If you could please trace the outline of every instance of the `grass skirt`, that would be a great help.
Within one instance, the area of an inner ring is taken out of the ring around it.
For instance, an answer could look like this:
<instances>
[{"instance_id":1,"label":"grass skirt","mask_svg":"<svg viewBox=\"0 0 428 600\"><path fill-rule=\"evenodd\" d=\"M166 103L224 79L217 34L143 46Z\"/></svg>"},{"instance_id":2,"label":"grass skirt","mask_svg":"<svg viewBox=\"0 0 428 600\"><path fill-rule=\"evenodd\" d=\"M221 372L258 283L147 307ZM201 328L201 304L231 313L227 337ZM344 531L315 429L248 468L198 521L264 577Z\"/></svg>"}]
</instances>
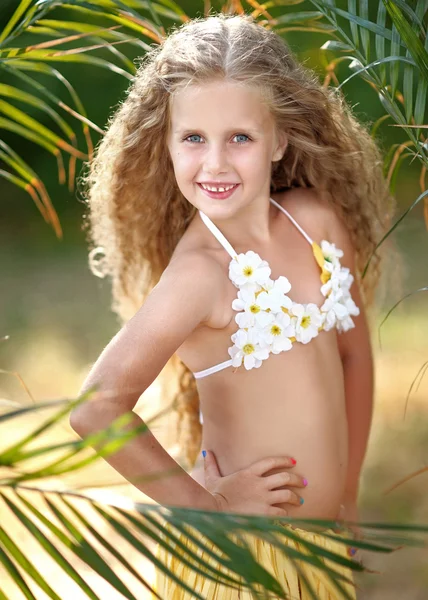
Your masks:
<instances>
[{"instance_id":1,"label":"grass skirt","mask_svg":"<svg viewBox=\"0 0 428 600\"><path fill-rule=\"evenodd\" d=\"M255 589L259 590L260 596L253 595L251 590L236 583L234 588L225 585L217 580L208 578L203 574L195 571L166 549L158 544L156 548L156 556L179 580L184 582L206 600L252 600L256 598L266 598L273 599L286 598L306 600L314 600L305 584L305 579L309 582L318 600L337 600L345 597L326 573L308 562L297 561L297 569L293 561L271 542L248 533L234 531L227 536L237 544L247 543L255 560L265 568L279 583L284 593L266 592L263 597L262 588L255 585ZM176 530L166 521L164 528L176 535L177 542L166 539L169 548L183 555L180 543L212 566L236 580L238 576L217 561L209 552L219 553L218 547L194 528L189 529L190 533L204 544L205 549L200 548L182 532ZM329 551L333 552L350 561L347 551L347 546L338 540L348 537L348 533L337 534L330 528L319 533L298 528L281 522L276 522L281 528L288 528L290 532ZM163 600L189 600L196 597L185 590L158 569L156 573L155 590ZM324 556L317 555L316 559L353 582L352 570L348 566L336 564ZM291 549L310 555L312 554L302 543L279 534L277 539ZM354 585L343 580L338 580L339 585L346 590L348 598L356 599L356 591ZM333 535L336 539L324 537L323 533ZM204 569L199 563L198 568ZM192 561L191 557L187 556L188 560Z\"/></svg>"}]
</instances>

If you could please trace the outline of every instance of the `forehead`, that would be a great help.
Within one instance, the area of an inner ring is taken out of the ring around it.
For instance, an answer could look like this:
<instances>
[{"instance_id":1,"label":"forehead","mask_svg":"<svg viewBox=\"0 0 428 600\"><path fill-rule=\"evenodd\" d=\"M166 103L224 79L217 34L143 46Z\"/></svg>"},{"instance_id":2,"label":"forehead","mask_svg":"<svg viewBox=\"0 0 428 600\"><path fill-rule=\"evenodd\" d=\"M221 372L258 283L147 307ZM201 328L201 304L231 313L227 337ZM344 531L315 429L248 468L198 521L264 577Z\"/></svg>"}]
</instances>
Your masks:
<instances>
[{"instance_id":1,"label":"forehead","mask_svg":"<svg viewBox=\"0 0 428 600\"><path fill-rule=\"evenodd\" d=\"M190 85L171 96L170 103L170 113L173 129L186 129L197 126L212 126L233 127L243 123L255 129L263 129L272 118L270 112L263 99L259 90L253 86L220 80L196 85Z\"/></svg>"}]
</instances>

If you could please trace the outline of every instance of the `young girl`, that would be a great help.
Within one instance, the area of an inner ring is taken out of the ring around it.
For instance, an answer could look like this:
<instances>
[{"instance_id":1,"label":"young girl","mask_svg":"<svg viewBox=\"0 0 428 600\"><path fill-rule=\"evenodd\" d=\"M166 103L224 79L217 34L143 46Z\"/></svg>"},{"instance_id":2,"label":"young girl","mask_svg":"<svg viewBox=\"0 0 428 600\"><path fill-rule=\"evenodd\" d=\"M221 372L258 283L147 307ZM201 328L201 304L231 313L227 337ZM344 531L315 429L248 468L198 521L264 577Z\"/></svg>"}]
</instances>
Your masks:
<instances>
[{"instance_id":1,"label":"young girl","mask_svg":"<svg viewBox=\"0 0 428 600\"><path fill-rule=\"evenodd\" d=\"M378 147L333 89L321 87L315 75L298 63L280 37L247 17L218 15L185 23L145 56L127 97L114 116L98 150L88 178L91 234L95 250L104 249L103 271L113 278L114 308L126 323L103 351L83 385L82 392L96 384L100 392L71 415L72 427L82 436L105 427L118 416L133 409L139 397L172 357L178 356L179 391L176 404L182 425L187 420L185 454L194 468L189 476L166 452L151 433L141 435L108 460L128 480L176 468L179 476L161 478L136 486L160 504L212 510L305 518L356 520L359 479L370 428L373 388L372 354L364 308L371 303L379 269L378 256L363 281L360 274L389 218L391 205ZM254 554L292 597L310 597L292 564L273 546L254 537ZM251 595L222 587L196 575L160 548L157 555L196 592L209 599L247 599ZM316 568L305 571L320 598L337 598L336 590ZM307 528L295 528L301 536L347 557L345 546ZM175 583L159 574L156 591L167 600L188 598ZM337 567L337 571L351 579L350 568ZM131 426L142 423L135 412Z\"/></svg>"}]
</instances>

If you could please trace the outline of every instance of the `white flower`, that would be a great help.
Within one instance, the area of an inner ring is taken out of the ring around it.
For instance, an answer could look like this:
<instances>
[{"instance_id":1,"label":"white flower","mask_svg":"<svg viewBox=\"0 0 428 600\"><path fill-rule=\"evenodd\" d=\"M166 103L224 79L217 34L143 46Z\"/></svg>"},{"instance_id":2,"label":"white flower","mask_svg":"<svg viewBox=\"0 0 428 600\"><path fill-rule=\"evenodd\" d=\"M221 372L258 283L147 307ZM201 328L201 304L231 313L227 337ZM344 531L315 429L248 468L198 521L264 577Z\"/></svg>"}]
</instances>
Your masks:
<instances>
[{"instance_id":1,"label":"white flower","mask_svg":"<svg viewBox=\"0 0 428 600\"><path fill-rule=\"evenodd\" d=\"M260 336L263 341L268 344L272 353L277 354L283 351L289 351L292 347L292 341L289 339L295 337L295 328L289 315L279 312L269 325L260 332Z\"/></svg>"},{"instance_id":2,"label":"white flower","mask_svg":"<svg viewBox=\"0 0 428 600\"><path fill-rule=\"evenodd\" d=\"M330 243L325 240L321 240L321 249L325 259L331 263L336 264L340 261L338 259L342 258L344 254L343 251L337 248L334 243Z\"/></svg>"},{"instance_id":3,"label":"white flower","mask_svg":"<svg viewBox=\"0 0 428 600\"><path fill-rule=\"evenodd\" d=\"M258 295L257 300L260 306L265 310L270 310L276 313L282 311L283 307L288 311L292 305L292 300L285 294L291 290L291 285L288 279L284 276L280 276L274 281L270 279L263 285L264 291L261 291Z\"/></svg>"},{"instance_id":4,"label":"white flower","mask_svg":"<svg viewBox=\"0 0 428 600\"><path fill-rule=\"evenodd\" d=\"M256 313L252 312L256 307L256 305L252 305L249 310L247 310L236 315L235 320L239 327L245 329L255 327L262 328L268 325L274 318L273 314L262 310Z\"/></svg>"},{"instance_id":5,"label":"white flower","mask_svg":"<svg viewBox=\"0 0 428 600\"><path fill-rule=\"evenodd\" d=\"M341 288L349 289L353 281L353 277L350 273L349 268L341 267L339 263L337 266L327 263L326 264L326 271L330 272L330 278L321 288L321 293L325 296L329 296L330 290L337 293Z\"/></svg>"},{"instance_id":6,"label":"white flower","mask_svg":"<svg viewBox=\"0 0 428 600\"><path fill-rule=\"evenodd\" d=\"M295 326L296 328L296 340L304 344L309 342L318 335L319 329L323 326L324 317L321 313L317 305L313 303L311 303L304 305L295 303L291 309L291 314L296 316L297 318Z\"/></svg>"},{"instance_id":7,"label":"white flower","mask_svg":"<svg viewBox=\"0 0 428 600\"><path fill-rule=\"evenodd\" d=\"M341 289L345 292L349 292L351 286L354 280L353 276L348 268L342 268L342 276L340 285Z\"/></svg>"},{"instance_id":8,"label":"white flower","mask_svg":"<svg viewBox=\"0 0 428 600\"><path fill-rule=\"evenodd\" d=\"M242 253L235 258L231 260L229 267L229 277L236 287L241 287L246 284L251 289L256 290L259 285L263 285L269 278L271 271L267 261L262 260L258 254L250 250L244 254Z\"/></svg>"},{"instance_id":9,"label":"white flower","mask_svg":"<svg viewBox=\"0 0 428 600\"><path fill-rule=\"evenodd\" d=\"M345 319L349 314L348 310L342 303L343 295L341 291L338 293L332 292L321 307L321 311L325 313L324 330L328 331L333 328L338 320Z\"/></svg>"},{"instance_id":10,"label":"white flower","mask_svg":"<svg viewBox=\"0 0 428 600\"><path fill-rule=\"evenodd\" d=\"M325 312L325 318L324 329L327 331L337 324L337 329L340 331L346 331L356 326L350 316L357 316L360 314L360 310L356 305L349 293L345 289L345 294L341 288L338 293L332 292L328 297L321 308L321 311Z\"/></svg>"},{"instance_id":11,"label":"white flower","mask_svg":"<svg viewBox=\"0 0 428 600\"><path fill-rule=\"evenodd\" d=\"M251 328L247 331L240 329L231 338L235 345L227 349L232 359L232 365L237 368L243 364L247 370L260 367L263 360L267 359L269 355L269 349L260 343L259 333L255 328Z\"/></svg>"},{"instance_id":12,"label":"white flower","mask_svg":"<svg viewBox=\"0 0 428 600\"><path fill-rule=\"evenodd\" d=\"M338 319L336 327L338 331L341 332L345 332L355 327L355 326L354 322L350 316L345 317L347 318L341 320L340 322Z\"/></svg>"},{"instance_id":13,"label":"white flower","mask_svg":"<svg viewBox=\"0 0 428 600\"><path fill-rule=\"evenodd\" d=\"M236 323L242 328L254 327L256 325L263 327L267 325L272 320L273 316L262 309L258 301L256 293L250 289L244 287L238 291L238 296L232 303L232 308L236 311L245 311L239 313L235 318Z\"/></svg>"},{"instance_id":14,"label":"white flower","mask_svg":"<svg viewBox=\"0 0 428 600\"><path fill-rule=\"evenodd\" d=\"M350 294L345 294L343 299L342 301L346 307L350 315L357 316L360 314L360 310L355 303Z\"/></svg>"}]
</instances>

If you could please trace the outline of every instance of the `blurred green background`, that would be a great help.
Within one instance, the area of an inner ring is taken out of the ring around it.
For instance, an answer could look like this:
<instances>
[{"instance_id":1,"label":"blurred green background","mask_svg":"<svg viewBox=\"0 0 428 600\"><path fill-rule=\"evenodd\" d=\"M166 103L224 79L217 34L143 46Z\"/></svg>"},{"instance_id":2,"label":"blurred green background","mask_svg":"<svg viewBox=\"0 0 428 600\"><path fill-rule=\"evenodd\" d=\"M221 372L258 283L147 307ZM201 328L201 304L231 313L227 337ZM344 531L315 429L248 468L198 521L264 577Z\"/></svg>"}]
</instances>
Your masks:
<instances>
[{"instance_id":1,"label":"blurred green background","mask_svg":"<svg viewBox=\"0 0 428 600\"><path fill-rule=\"evenodd\" d=\"M6 142L26 160L44 181L60 218L64 234L60 241L45 223L29 196L21 190L0 178L0 337L8 335L10 340L0 342L0 369L19 373L37 400L76 395L91 365L120 326L111 311L109 281L96 278L89 272L83 220L85 207L77 190L71 193L59 183L56 161L40 148L3 131ZM428 471L388 494L384 493L393 483L428 465L428 376L411 396L405 419L404 412L407 393L420 368L428 359L428 298L424 292L404 301L382 328L382 348L378 339L378 327L388 310L405 294L428 284L428 237L423 215L423 207L420 203L404 220L393 236L404 265L404 276L399 288L393 284L396 276L394 255L386 259L382 287L373 322L373 342L376 364L376 392L374 422L362 481L361 519L428 523ZM358 598L383 599L407 598L420 600L428 598L428 555L426 550L403 549L387 557L363 556L364 564L382 575L364 575L357 579L362 589ZM123 77L97 68L60 64L58 68L76 88L92 121L104 128L108 116L123 96L129 81ZM384 112L374 91L358 77L343 88L347 98L359 119L372 124ZM323 64L319 47L328 39L325 35L291 32L284 37L306 65L315 69L323 76ZM420 164L404 162L397 181L396 195L400 214L419 196ZM30 400L16 376L0 373L0 397L25 403ZM399 130L384 123L377 134L384 149L406 139ZM88 481L120 482L119 477L106 463L88 474ZM169 419L154 432L174 453L173 420ZM155 387L139 403L140 415L162 404ZM179 3L189 16L202 15L203 2L188 0ZM1 0L0 28L16 6L17 0ZM67 102L67 93L52 78L39 78ZM50 126L48 119L38 110L25 108L29 114ZM337 72L342 81L349 72L345 64ZM117 490L133 495L129 485ZM106 50L97 50L94 55L107 57ZM77 132L76 122L66 116ZM78 176L83 162L78 161ZM92 132L93 142L100 139ZM79 147L85 147L80 136Z\"/></svg>"}]
</instances>

